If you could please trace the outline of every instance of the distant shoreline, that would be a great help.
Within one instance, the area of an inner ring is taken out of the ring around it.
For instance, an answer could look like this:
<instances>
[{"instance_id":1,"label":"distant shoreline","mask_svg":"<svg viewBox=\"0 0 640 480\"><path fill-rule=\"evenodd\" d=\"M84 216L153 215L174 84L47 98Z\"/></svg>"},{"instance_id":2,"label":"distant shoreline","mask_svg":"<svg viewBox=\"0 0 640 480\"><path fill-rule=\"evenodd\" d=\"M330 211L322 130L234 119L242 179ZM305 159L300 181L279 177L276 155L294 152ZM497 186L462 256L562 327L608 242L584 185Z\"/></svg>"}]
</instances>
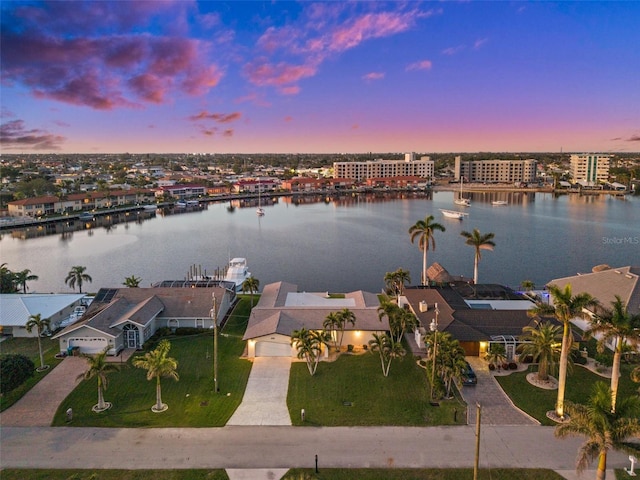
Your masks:
<instances>
[{"instance_id":1,"label":"distant shoreline","mask_svg":"<svg viewBox=\"0 0 640 480\"><path fill-rule=\"evenodd\" d=\"M587 195L598 195L602 194L623 195L627 195L633 193L628 191L605 190L599 189L555 189L552 187L518 187L507 185L490 185L474 183L463 184L462 192L513 192L536 193L580 194ZM442 184L432 186L432 191L460 191L460 186L455 184Z\"/></svg>"}]
</instances>

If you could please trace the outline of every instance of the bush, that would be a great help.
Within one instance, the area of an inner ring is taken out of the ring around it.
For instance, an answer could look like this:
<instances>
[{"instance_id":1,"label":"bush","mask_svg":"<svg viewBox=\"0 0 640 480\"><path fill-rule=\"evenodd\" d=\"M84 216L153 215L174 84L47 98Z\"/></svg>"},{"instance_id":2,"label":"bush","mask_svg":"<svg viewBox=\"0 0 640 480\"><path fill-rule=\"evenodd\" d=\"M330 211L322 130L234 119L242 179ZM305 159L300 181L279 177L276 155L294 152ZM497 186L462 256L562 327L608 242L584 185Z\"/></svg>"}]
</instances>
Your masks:
<instances>
[{"instance_id":1,"label":"bush","mask_svg":"<svg viewBox=\"0 0 640 480\"><path fill-rule=\"evenodd\" d=\"M347 347L347 351L349 352L353 352L354 348L354 345L350 344Z\"/></svg>"},{"instance_id":2,"label":"bush","mask_svg":"<svg viewBox=\"0 0 640 480\"><path fill-rule=\"evenodd\" d=\"M511 362L508 364L508 368L511 370L517 370L518 367L516 363L515 362Z\"/></svg>"},{"instance_id":3,"label":"bush","mask_svg":"<svg viewBox=\"0 0 640 480\"><path fill-rule=\"evenodd\" d=\"M493 363L489 363L488 367L490 371L491 370L492 371L496 369L495 365Z\"/></svg>"},{"instance_id":4,"label":"bush","mask_svg":"<svg viewBox=\"0 0 640 480\"><path fill-rule=\"evenodd\" d=\"M4 394L13 390L22 384L34 374L35 366L33 362L26 356L17 354L10 354L0 357L0 393Z\"/></svg>"},{"instance_id":5,"label":"bush","mask_svg":"<svg viewBox=\"0 0 640 480\"><path fill-rule=\"evenodd\" d=\"M533 355L528 354L520 357L520 362L526 364L534 363L533 362Z\"/></svg>"},{"instance_id":6,"label":"bush","mask_svg":"<svg viewBox=\"0 0 640 480\"><path fill-rule=\"evenodd\" d=\"M607 352L602 352L604 353L596 353L595 357L595 361L602 365L609 367L613 366L613 356L611 353Z\"/></svg>"},{"instance_id":7,"label":"bush","mask_svg":"<svg viewBox=\"0 0 640 480\"><path fill-rule=\"evenodd\" d=\"M175 335L180 336L193 335L202 333L206 330L205 329L192 327L180 327L175 329Z\"/></svg>"}]
</instances>

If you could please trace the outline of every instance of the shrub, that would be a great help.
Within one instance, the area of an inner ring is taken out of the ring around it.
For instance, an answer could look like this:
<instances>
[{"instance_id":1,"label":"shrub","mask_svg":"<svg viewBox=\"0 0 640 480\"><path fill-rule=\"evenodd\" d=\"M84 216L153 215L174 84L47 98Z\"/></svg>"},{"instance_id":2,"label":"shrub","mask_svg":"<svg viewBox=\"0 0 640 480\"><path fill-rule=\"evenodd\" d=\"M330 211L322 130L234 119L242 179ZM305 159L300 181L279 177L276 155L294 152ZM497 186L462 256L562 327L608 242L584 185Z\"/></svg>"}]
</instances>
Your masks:
<instances>
[{"instance_id":1,"label":"shrub","mask_svg":"<svg viewBox=\"0 0 640 480\"><path fill-rule=\"evenodd\" d=\"M530 355L524 355L520 357L520 362L525 364L529 364L533 362L533 356L529 354Z\"/></svg>"},{"instance_id":2,"label":"shrub","mask_svg":"<svg viewBox=\"0 0 640 480\"><path fill-rule=\"evenodd\" d=\"M496 369L495 365L493 363L489 363L488 367L490 371L491 370L492 371Z\"/></svg>"},{"instance_id":3,"label":"shrub","mask_svg":"<svg viewBox=\"0 0 640 480\"><path fill-rule=\"evenodd\" d=\"M350 344L347 347L348 352L353 352L354 348L354 345Z\"/></svg>"},{"instance_id":4,"label":"shrub","mask_svg":"<svg viewBox=\"0 0 640 480\"><path fill-rule=\"evenodd\" d=\"M191 327L177 327L174 333L179 336L192 335L203 333L206 329Z\"/></svg>"},{"instance_id":5,"label":"shrub","mask_svg":"<svg viewBox=\"0 0 640 480\"><path fill-rule=\"evenodd\" d=\"M0 393L7 393L18 387L34 374L35 365L29 358L23 355L15 354L9 354L0 357Z\"/></svg>"},{"instance_id":6,"label":"shrub","mask_svg":"<svg viewBox=\"0 0 640 480\"><path fill-rule=\"evenodd\" d=\"M511 370L517 370L518 367L516 363L515 362L511 362L508 364L508 368Z\"/></svg>"},{"instance_id":7,"label":"shrub","mask_svg":"<svg viewBox=\"0 0 640 480\"><path fill-rule=\"evenodd\" d=\"M613 365L613 356L611 353L607 352L602 352L604 353L596 353L595 357L595 361L605 366L610 367Z\"/></svg>"}]
</instances>

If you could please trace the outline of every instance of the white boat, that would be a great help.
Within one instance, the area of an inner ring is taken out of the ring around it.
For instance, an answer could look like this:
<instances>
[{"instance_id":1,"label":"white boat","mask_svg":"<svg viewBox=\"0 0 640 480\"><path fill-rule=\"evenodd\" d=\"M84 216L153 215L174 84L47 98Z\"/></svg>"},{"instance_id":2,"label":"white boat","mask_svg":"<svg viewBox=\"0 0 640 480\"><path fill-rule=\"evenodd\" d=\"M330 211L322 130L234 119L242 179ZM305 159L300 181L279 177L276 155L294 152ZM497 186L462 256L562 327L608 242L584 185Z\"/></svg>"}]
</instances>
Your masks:
<instances>
[{"instance_id":1,"label":"white boat","mask_svg":"<svg viewBox=\"0 0 640 480\"><path fill-rule=\"evenodd\" d=\"M260 217L265 215L265 211L264 210L261 206L261 185L259 180L258 183L258 206L256 210L256 214Z\"/></svg>"},{"instance_id":2,"label":"white boat","mask_svg":"<svg viewBox=\"0 0 640 480\"><path fill-rule=\"evenodd\" d=\"M456 205L469 207L470 205L471 207L471 200L468 198L463 197L463 193L462 186L463 182L463 178L461 175L460 180L460 194L459 198L455 199L454 202Z\"/></svg>"},{"instance_id":3,"label":"white boat","mask_svg":"<svg viewBox=\"0 0 640 480\"><path fill-rule=\"evenodd\" d=\"M183 201L178 201L175 203L175 207L178 208L186 208L187 204L187 202Z\"/></svg>"},{"instance_id":4,"label":"white boat","mask_svg":"<svg viewBox=\"0 0 640 480\"><path fill-rule=\"evenodd\" d=\"M508 205L508 203L507 201L497 200L496 201L492 201L492 205L495 206L504 206Z\"/></svg>"},{"instance_id":5,"label":"white boat","mask_svg":"<svg viewBox=\"0 0 640 480\"><path fill-rule=\"evenodd\" d=\"M157 205L153 204L146 204L148 205L143 205L143 210L148 211L156 211L157 209Z\"/></svg>"},{"instance_id":6,"label":"white boat","mask_svg":"<svg viewBox=\"0 0 640 480\"><path fill-rule=\"evenodd\" d=\"M450 218L461 220L466 216L468 215L467 213L450 210L441 209L441 211L445 217Z\"/></svg>"},{"instance_id":7,"label":"white boat","mask_svg":"<svg viewBox=\"0 0 640 480\"><path fill-rule=\"evenodd\" d=\"M264 209L263 209L260 207L259 206L256 210L256 214L259 216L264 216L265 214Z\"/></svg>"},{"instance_id":8,"label":"white boat","mask_svg":"<svg viewBox=\"0 0 640 480\"><path fill-rule=\"evenodd\" d=\"M92 221L94 220L94 216L93 213L89 212L83 212L77 217L82 221Z\"/></svg>"},{"instance_id":9,"label":"white boat","mask_svg":"<svg viewBox=\"0 0 640 480\"><path fill-rule=\"evenodd\" d=\"M243 282L252 276L247 267L247 263L245 258L237 257L230 260L224 280L225 281L234 283L236 293L241 293Z\"/></svg>"}]
</instances>

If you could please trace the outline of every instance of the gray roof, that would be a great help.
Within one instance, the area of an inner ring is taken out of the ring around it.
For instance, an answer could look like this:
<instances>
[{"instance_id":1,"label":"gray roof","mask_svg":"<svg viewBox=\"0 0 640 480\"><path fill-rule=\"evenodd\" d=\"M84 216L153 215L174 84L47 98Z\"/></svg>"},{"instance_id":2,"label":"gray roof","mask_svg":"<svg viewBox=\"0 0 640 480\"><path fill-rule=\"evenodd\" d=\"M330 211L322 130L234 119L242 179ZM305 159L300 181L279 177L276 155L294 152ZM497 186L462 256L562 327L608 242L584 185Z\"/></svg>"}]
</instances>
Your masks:
<instances>
[{"instance_id":1,"label":"gray roof","mask_svg":"<svg viewBox=\"0 0 640 480\"><path fill-rule=\"evenodd\" d=\"M310 293L300 296L297 291L297 286L286 282L277 282L265 286L259 302L252 310L244 337L245 340L277 333L283 335L290 336L294 330L304 328L312 330L321 330L326 317L331 313L347 308L355 314L356 320L354 326L349 323L345 326L345 330L383 331L389 330L388 320L380 321L378 314L379 301L376 295L368 292L358 291L348 293L342 298L331 299L327 297L326 293ZM290 293L295 299L290 302L286 301Z\"/></svg>"},{"instance_id":2,"label":"gray roof","mask_svg":"<svg viewBox=\"0 0 640 480\"><path fill-rule=\"evenodd\" d=\"M15 294L0 294L0 325L4 327L15 326L24 326L31 315L40 314L42 319L47 319L68 307L79 302L86 295L82 294Z\"/></svg>"}]
</instances>

